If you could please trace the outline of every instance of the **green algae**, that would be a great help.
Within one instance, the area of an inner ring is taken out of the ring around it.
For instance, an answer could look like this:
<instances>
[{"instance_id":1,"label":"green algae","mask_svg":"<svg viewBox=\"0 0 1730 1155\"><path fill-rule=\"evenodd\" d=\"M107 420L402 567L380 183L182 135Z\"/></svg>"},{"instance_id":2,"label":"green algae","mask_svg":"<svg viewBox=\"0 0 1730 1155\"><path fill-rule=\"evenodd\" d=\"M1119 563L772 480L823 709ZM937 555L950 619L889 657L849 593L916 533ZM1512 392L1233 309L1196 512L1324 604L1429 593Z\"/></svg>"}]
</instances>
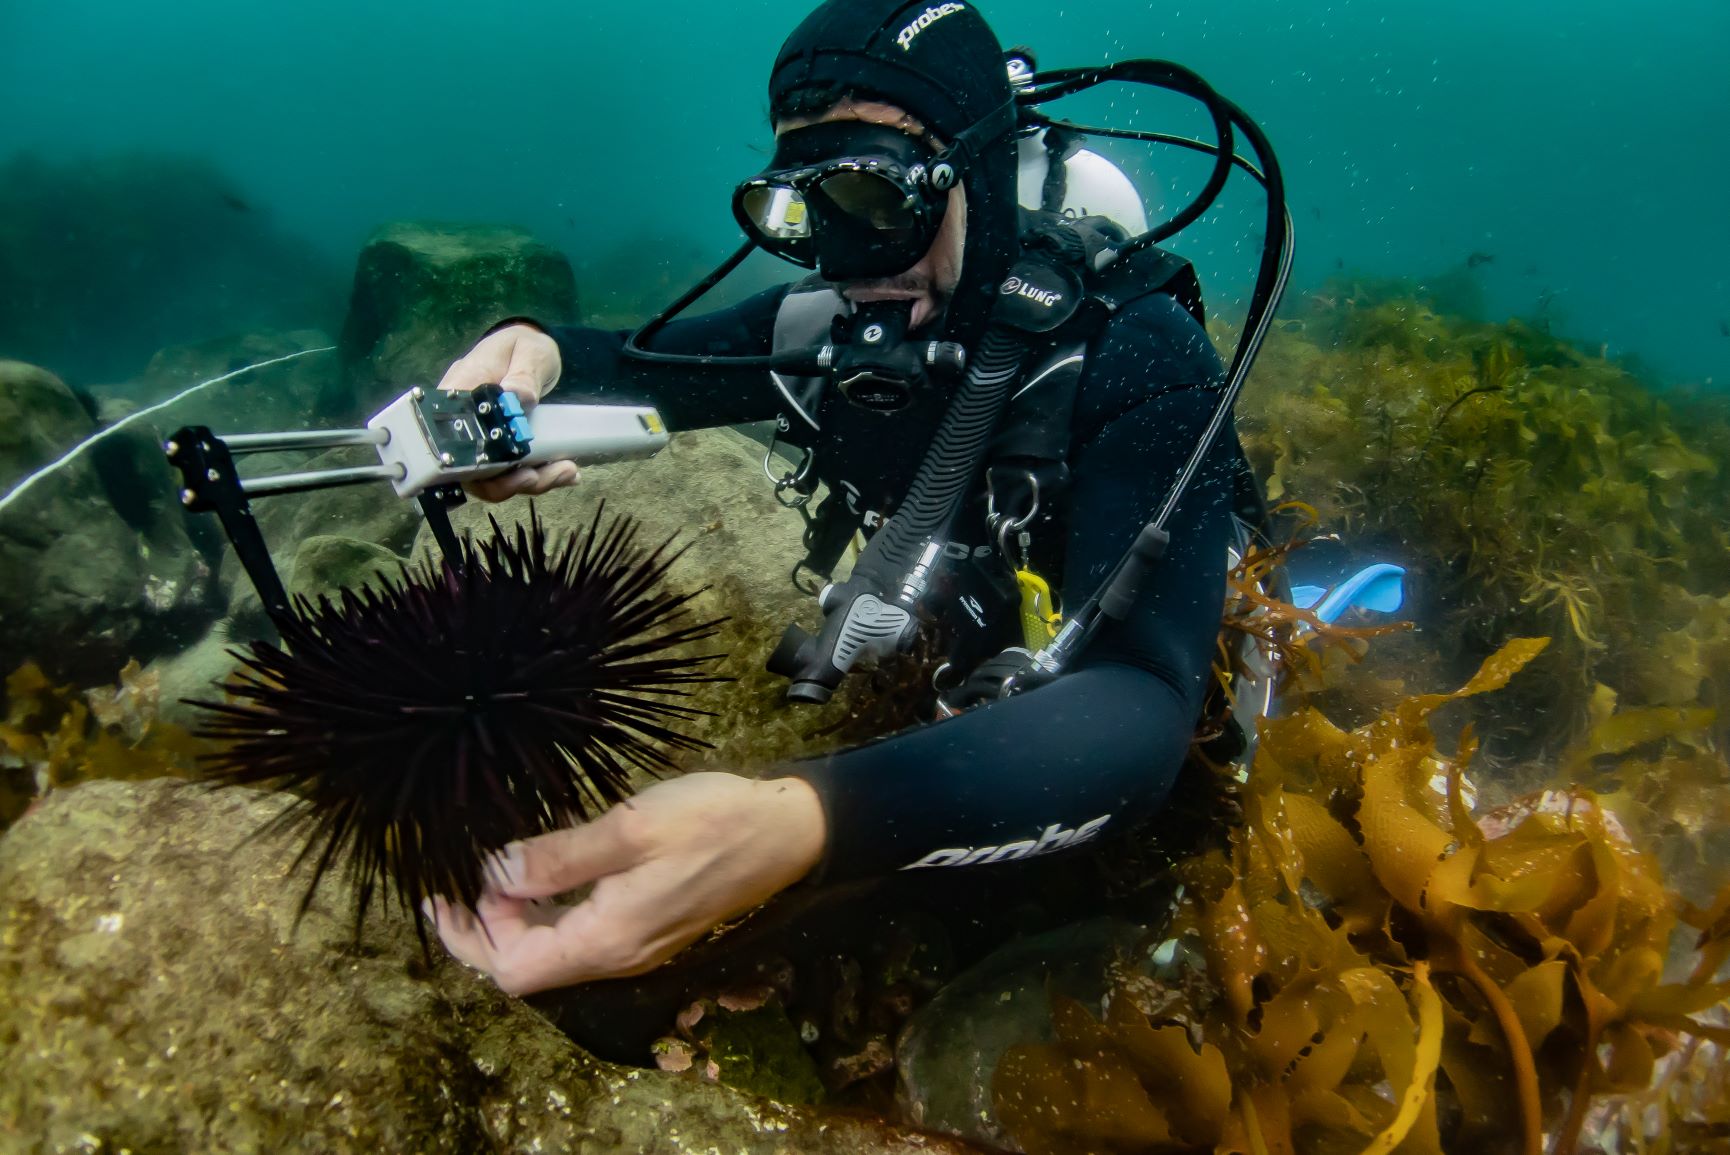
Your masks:
<instances>
[{"instance_id":1,"label":"green algae","mask_svg":"<svg viewBox=\"0 0 1730 1155\"><path fill-rule=\"evenodd\" d=\"M1546 718L1527 751L1560 749L1583 726L1595 685L1607 684L1636 706L1715 704L1730 665L1717 602L1730 594L1730 482L1718 464L1730 439L1730 405L1706 395L1659 394L1622 365L1519 320L1489 325L1446 315L1409 286L1340 283L1310 297L1268 342L1242 406L1243 439L1273 498L1313 505L1324 531L1338 532L1362 553L1409 566L1426 655L1449 655L1448 676L1461 676L1510 635L1541 634L1557 639L1528 686L1495 706L1504 721ZM1703 639L1692 633L1702 619L1711 627Z\"/></svg>"},{"instance_id":2,"label":"green algae","mask_svg":"<svg viewBox=\"0 0 1730 1155\"><path fill-rule=\"evenodd\" d=\"M734 1011L719 1007L705 1017L694 1032L707 1067L704 1073L721 1084L787 1104L817 1104L825 1100L825 1089L811 1054L806 1050L799 1033L778 1000L773 999L758 1008Z\"/></svg>"}]
</instances>

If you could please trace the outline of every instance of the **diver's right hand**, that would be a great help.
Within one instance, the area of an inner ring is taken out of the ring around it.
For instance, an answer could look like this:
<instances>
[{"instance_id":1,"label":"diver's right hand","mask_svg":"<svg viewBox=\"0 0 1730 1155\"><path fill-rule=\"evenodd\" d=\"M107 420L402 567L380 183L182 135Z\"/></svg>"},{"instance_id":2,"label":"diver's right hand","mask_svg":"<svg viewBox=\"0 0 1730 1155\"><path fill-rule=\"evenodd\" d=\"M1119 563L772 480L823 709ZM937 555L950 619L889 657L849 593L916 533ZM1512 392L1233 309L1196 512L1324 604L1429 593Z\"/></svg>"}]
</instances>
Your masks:
<instances>
[{"instance_id":1,"label":"diver's right hand","mask_svg":"<svg viewBox=\"0 0 1730 1155\"><path fill-rule=\"evenodd\" d=\"M467 391L494 382L518 395L527 410L556 386L563 369L558 345L547 333L532 325L518 323L499 328L481 339L469 352L451 364L439 384L440 390ZM498 502L519 494L537 495L578 481L579 471L573 461L558 461L535 466L522 466L495 477L465 484L468 491L481 500Z\"/></svg>"}]
</instances>

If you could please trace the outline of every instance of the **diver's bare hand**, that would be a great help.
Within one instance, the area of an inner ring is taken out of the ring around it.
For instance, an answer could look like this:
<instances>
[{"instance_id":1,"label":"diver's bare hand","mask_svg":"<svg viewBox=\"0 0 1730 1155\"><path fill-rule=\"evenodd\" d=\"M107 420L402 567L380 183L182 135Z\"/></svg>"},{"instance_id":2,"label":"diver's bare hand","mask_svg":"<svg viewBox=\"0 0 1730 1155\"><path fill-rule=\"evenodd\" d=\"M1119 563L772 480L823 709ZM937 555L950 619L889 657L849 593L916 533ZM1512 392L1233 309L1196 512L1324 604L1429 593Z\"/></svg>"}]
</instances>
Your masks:
<instances>
[{"instance_id":1,"label":"diver's bare hand","mask_svg":"<svg viewBox=\"0 0 1730 1155\"><path fill-rule=\"evenodd\" d=\"M439 389L466 391L494 382L518 395L528 409L554 388L562 373L562 362L557 344L548 334L530 324L513 324L494 331L478 342L469 352L451 364L439 384ZM500 501L519 494L540 494L575 482L580 475L574 462L563 461L534 466L522 466L498 476L466 485L469 491L484 501Z\"/></svg>"},{"instance_id":2,"label":"diver's bare hand","mask_svg":"<svg viewBox=\"0 0 1730 1155\"><path fill-rule=\"evenodd\" d=\"M798 778L757 781L726 773L702 772L658 783L586 824L513 844L497 864L477 910L480 921L440 898L427 904L445 946L459 959L487 973L507 993L522 994L599 979L639 974L654 968L719 923L751 909L807 874L820 859L826 838L825 817L813 787ZM574 907L548 907L532 902L593 882L591 893Z\"/></svg>"}]
</instances>

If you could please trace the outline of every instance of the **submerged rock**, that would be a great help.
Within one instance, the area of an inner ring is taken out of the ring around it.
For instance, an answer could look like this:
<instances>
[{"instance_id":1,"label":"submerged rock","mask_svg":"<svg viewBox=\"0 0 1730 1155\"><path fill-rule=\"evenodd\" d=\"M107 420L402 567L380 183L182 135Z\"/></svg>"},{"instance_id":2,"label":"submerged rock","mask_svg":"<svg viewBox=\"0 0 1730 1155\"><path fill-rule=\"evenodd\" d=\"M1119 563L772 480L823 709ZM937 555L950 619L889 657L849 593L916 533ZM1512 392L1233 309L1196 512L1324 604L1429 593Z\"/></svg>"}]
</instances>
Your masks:
<instances>
[{"instance_id":1,"label":"submerged rock","mask_svg":"<svg viewBox=\"0 0 1730 1155\"><path fill-rule=\"evenodd\" d=\"M908 1021L895 1048L902 1113L920 1125L977 1142L1019 1151L997 1120L992 1095L993 1074L1005 1050L1012 1045L1050 1041L1053 1036L1051 995L1058 994L1077 999L1097 1011L1107 991L1107 969L1114 959L1134 948L1145 932L1139 925L1117 918L1098 918L1018 941L1003 947L949 983Z\"/></svg>"},{"instance_id":2,"label":"submerged rock","mask_svg":"<svg viewBox=\"0 0 1730 1155\"><path fill-rule=\"evenodd\" d=\"M211 791L160 780L146 783L97 782L53 794L0 841L0 1065L0 1120L32 1150L351 1152L664 1152L823 1153L962 1152L957 1144L873 1121L790 1109L679 1074L614 1067L586 1056L537 1014L439 953L428 967L404 919L371 920L356 939L329 882L295 924L304 881L283 875L294 849L280 840L248 837L283 806L283 799L244 790Z\"/></svg>"},{"instance_id":3,"label":"submerged rock","mask_svg":"<svg viewBox=\"0 0 1730 1155\"><path fill-rule=\"evenodd\" d=\"M178 479L163 457L161 442L180 424L205 424L225 433L304 427L319 423L311 408L318 386L334 370L334 357L316 353L222 380L106 435L66 465L40 478L0 512L0 571L17 577L0 590L0 617L8 625L0 649L0 673L34 657L55 679L105 685L129 657L150 661L196 644L230 601L237 571L215 516L186 514L176 498ZM233 371L330 343L324 333L309 330L233 337L161 350L137 380L80 395L46 371L17 362L0 362L0 500L24 477L107 428L132 418L143 408ZM294 497L257 505L266 526L292 525L295 539L356 525L369 537L376 519L398 527L380 536L400 551L412 540L415 514L387 495L371 516L331 517L335 505L309 514L306 503ZM299 468L305 455L277 455L277 462L247 458L248 474L276 466ZM229 589L213 588L224 568Z\"/></svg>"},{"instance_id":4,"label":"submerged rock","mask_svg":"<svg viewBox=\"0 0 1730 1155\"><path fill-rule=\"evenodd\" d=\"M275 551L278 573L291 602L302 596L314 601L321 596L336 596L343 588L357 588L375 581L380 574L394 579L400 577L402 558L387 548L367 540L322 533ZM223 625L230 635L239 640L275 636L258 594L238 561L232 568L235 574L229 618Z\"/></svg>"},{"instance_id":5,"label":"submerged rock","mask_svg":"<svg viewBox=\"0 0 1730 1155\"><path fill-rule=\"evenodd\" d=\"M368 542L402 555L412 548L422 519L416 502L399 499L389 484L383 481L275 497L253 504L269 548L285 557L291 556L313 537L335 535ZM369 448L360 451L350 448L327 451L293 467L312 471L378 463L376 452Z\"/></svg>"},{"instance_id":6,"label":"submerged rock","mask_svg":"<svg viewBox=\"0 0 1730 1155\"><path fill-rule=\"evenodd\" d=\"M34 658L55 678L106 683L129 657L167 649L171 638L206 616L212 570L191 544L177 513L145 491L123 514L116 509L102 464L132 466L135 449L115 438L118 458L90 452L19 490L24 479L97 432L99 427L73 392L53 374L23 363L0 361L0 501L17 494L0 513L0 571L9 579L0 585L0 619L7 624L0 642L0 670L8 671Z\"/></svg>"},{"instance_id":7,"label":"submerged rock","mask_svg":"<svg viewBox=\"0 0 1730 1155\"><path fill-rule=\"evenodd\" d=\"M222 701L224 696L220 684L240 665L233 654L248 637L233 635L228 621L223 621L216 624L204 637L187 648L157 659L146 667L146 672L157 678L161 690L158 708L161 721L190 730L194 729L211 720L205 711L189 703L193 701Z\"/></svg>"},{"instance_id":8,"label":"submerged rock","mask_svg":"<svg viewBox=\"0 0 1730 1155\"><path fill-rule=\"evenodd\" d=\"M176 477L162 455L160 441L182 424L208 425L220 435L308 430L338 425L337 417L317 411L317 397L338 378L335 350L314 353L253 370L199 392L165 410L140 432L139 470L152 470L167 485ZM251 508L266 545L285 583L298 593L293 575L298 551L314 536L335 536L380 546L394 554L407 554L421 521L416 504L397 499L387 483L380 482L252 499ZM143 378L108 392L103 410L121 413L135 407L132 396L160 398L233 370L329 345L330 337L315 330L278 334L259 334L160 351ZM220 605L225 608L237 640L267 632L259 600L213 513L199 513L186 520L195 538L219 569ZM373 449L352 446L314 454L303 451L249 454L239 459L241 475L250 478L378 463ZM302 582L298 588L321 593L327 586Z\"/></svg>"},{"instance_id":9,"label":"submerged rock","mask_svg":"<svg viewBox=\"0 0 1730 1155\"><path fill-rule=\"evenodd\" d=\"M336 374L335 340L324 330L310 329L264 330L166 347L157 351L140 375L122 384L96 390L105 399L120 399L142 404L164 400L194 386L220 378L227 378L197 391L163 411L156 424L168 431L184 424L206 424L222 434L304 428L332 423L316 412L316 399Z\"/></svg>"},{"instance_id":10,"label":"submerged rock","mask_svg":"<svg viewBox=\"0 0 1730 1155\"><path fill-rule=\"evenodd\" d=\"M577 319L577 295L574 274L564 255L519 229L478 225L400 223L383 226L368 241L358 260L349 312L341 338L342 384L323 398L325 410L371 413L410 385L435 385L450 363L492 325L515 316L532 316L549 325L571 323Z\"/></svg>"}]
</instances>

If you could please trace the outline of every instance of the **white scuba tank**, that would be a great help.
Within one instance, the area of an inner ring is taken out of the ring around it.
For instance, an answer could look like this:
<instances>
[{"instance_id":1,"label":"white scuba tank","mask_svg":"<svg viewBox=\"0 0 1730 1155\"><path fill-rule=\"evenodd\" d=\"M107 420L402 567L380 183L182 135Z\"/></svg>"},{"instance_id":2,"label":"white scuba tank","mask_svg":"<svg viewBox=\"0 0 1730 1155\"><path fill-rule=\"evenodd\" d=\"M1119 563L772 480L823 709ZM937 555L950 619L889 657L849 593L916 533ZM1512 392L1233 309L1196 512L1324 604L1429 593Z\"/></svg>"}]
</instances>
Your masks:
<instances>
[{"instance_id":1,"label":"white scuba tank","mask_svg":"<svg viewBox=\"0 0 1730 1155\"><path fill-rule=\"evenodd\" d=\"M1116 164L1099 154L1083 148L1071 155L1066 162L1067 184L1063 208L1066 214L1076 216L1097 215L1112 219L1132 237L1149 229L1147 208L1135 183ZM1024 208L1035 209L1041 207L1044 183L1049 165L1049 154L1044 145L1044 129L1019 141L1018 201Z\"/></svg>"}]
</instances>

